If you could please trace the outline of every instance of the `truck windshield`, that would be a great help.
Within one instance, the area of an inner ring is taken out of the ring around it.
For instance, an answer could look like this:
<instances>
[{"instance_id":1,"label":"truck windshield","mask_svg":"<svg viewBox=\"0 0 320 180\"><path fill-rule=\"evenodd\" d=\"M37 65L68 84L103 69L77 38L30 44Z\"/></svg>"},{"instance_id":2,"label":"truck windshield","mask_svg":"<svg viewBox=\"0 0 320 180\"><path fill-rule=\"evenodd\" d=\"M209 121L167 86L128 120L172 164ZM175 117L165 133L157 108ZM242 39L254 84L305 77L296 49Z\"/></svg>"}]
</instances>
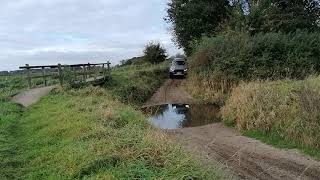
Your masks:
<instances>
[{"instance_id":1,"label":"truck windshield","mask_svg":"<svg viewBox=\"0 0 320 180\"><path fill-rule=\"evenodd\" d=\"M176 64L179 65L185 65L185 61L176 61Z\"/></svg>"}]
</instances>

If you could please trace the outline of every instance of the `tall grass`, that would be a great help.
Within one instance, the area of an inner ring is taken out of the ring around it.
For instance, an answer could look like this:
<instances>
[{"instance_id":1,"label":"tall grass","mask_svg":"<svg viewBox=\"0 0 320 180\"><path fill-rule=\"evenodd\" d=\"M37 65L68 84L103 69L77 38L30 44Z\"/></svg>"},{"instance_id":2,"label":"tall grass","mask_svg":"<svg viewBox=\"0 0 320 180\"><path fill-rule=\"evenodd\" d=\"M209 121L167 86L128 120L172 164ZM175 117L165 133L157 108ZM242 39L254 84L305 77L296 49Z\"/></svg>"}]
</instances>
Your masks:
<instances>
[{"instance_id":1,"label":"tall grass","mask_svg":"<svg viewBox=\"0 0 320 180\"><path fill-rule=\"evenodd\" d=\"M277 137L288 142L296 144L299 148L309 148L314 150L320 152L320 77L311 77L304 80L297 81L293 80L285 80L261 82L241 83L238 87L233 90L222 111L224 122L230 125L235 125L240 131L248 131L259 132L267 136Z\"/></svg>"},{"instance_id":2,"label":"tall grass","mask_svg":"<svg viewBox=\"0 0 320 180\"><path fill-rule=\"evenodd\" d=\"M152 96L152 95L161 85L168 76L168 63L161 63L163 64L156 65L146 64L138 66L133 65L125 66L118 68L114 69L111 73L111 79L105 84L105 88L117 99L118 99L122 102L133 105L140 105Z\"/></svg>"},{"instance_id":3,"label":"tall grass","mask_svg":"<svg viewBox=\"0 0 320 180\"><path fill-rule=\"evenodd\" d=\"M221 106L223 105L232 89L231 87L235 86L235 84L231 81L224 79L217 79L215 75L209 72L203 72L199 73L195 72L191 72L188 76L187 81L184 83L187 91L197 100L205 103L214 104Z\"/></svg>"},{"instance_id":4,"label":"tall grass","mask_svg":"<svg viewBox=\"0 0 320 180\"><path fill-rule=\"evenodd\" d=\"M21 77L23 76L14 75L16 76L0 76L0 101L4 101L8 100L9 97L19 92L23 89L27 88L27 82Z\"/></svg>"}]
</instances>

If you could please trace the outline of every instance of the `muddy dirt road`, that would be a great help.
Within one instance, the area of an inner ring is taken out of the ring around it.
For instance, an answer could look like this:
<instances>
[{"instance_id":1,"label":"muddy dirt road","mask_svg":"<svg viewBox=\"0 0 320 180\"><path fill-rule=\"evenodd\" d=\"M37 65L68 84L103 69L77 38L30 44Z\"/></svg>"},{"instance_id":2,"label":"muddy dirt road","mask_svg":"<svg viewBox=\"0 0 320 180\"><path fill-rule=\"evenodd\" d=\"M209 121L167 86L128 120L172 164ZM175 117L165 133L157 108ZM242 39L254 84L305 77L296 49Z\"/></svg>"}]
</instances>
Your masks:
<instances>
[{"instance_id":1,"label":"muddy dirt road","mask_svg":"<svg viewBox=\"0 0 320 180\"><path fill-rule=\"evenodd\" d=\"M217 161L224 165L224 168L230 169L237 176L242 179L275 179L279 180L286 179L293 179L320 180L320 162L301 154L295 150L281 150L265 144L253 139L242 136L232 128L228 128L219 123L205 126L173 130L166 130L165 132L184 147L198 157L205 163L209 164ZM184 80L168 80L154 95L144 106L168 103L190 103L194 102L191 97L183 88L181 84Z\"/></svg>"},{"instance_id":2,"label":"muddy dirt road","mask_svg":"<svg viewBox=\"0 0 320 180\"><path fill-rule=\"evenodd\" d=\"M181 103L192 104L193 102L193 98L185 91L181 85L181 84L183 81L183 79L178 79L172 80L170 79L165 82L162 87L160 87L156 93L145 103L145 106L150 106L164 104L177 104Z\"/></svg>"}]
</instances>

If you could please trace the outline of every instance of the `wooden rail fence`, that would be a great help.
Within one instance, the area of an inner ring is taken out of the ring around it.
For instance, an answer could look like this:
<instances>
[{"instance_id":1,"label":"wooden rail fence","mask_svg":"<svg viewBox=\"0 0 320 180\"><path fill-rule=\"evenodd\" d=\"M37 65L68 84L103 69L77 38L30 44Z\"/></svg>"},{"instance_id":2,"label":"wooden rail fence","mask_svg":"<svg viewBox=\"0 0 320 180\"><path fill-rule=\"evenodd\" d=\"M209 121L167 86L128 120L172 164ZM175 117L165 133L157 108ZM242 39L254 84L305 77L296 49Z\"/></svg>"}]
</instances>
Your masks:
<instances>
[{"instance_id":1,"label":"wooden rail fence","mask_svg":"<svg viewBox=\"0 0 320 180\"><path fill-rule=\"evenodd\" d=\"M65 82L66 78L72 78L73 83L90 82L94 82L98 80L104 79L107 75L111 68L110 67L111 63L109 61L106 63L102 63L90 64L92 63L83 64L61 65L62 64L52 65L31 66L27 64L18 68L22 69L26 71L26 77L28 84L29 88L32 88L32 79L43 79L43 83L46 87L48 84L48 78L58 79L61 86L63 86Z\"/></svg>"}]
</instances>

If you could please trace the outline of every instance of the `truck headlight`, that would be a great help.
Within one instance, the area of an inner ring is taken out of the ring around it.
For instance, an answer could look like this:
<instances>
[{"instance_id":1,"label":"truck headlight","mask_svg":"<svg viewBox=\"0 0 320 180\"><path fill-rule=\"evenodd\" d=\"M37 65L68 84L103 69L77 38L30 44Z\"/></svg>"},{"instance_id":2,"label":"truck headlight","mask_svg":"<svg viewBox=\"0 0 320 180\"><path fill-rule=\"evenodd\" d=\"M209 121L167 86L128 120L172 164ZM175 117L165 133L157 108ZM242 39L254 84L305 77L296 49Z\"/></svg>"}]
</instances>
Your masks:
<instances>
[{"instance_id":1,"label":"truck headlight","mask_svg":"<svg viewBox=\"0 0 320 180\"><path fill-rule=\"evenodd\" d=\"M187 69L184 70L185 72L189 70Z\"/></svg>"}]
</instances>

